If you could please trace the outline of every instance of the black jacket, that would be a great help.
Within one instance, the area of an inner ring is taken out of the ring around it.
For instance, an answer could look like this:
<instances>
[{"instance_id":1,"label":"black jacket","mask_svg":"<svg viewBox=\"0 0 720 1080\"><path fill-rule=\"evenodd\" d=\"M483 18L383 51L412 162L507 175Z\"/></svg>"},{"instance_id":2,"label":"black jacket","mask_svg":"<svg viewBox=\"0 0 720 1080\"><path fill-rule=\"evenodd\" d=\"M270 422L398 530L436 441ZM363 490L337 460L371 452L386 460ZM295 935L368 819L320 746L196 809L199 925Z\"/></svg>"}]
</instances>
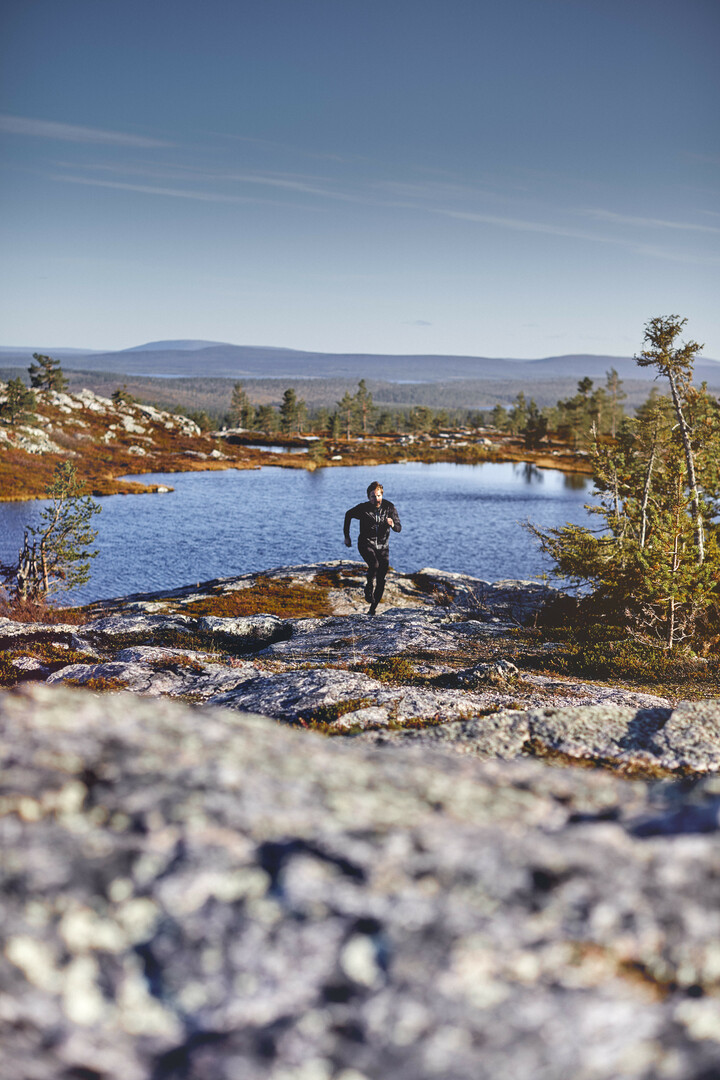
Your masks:
<instances>
[{"instance_id":1,"label":"black jacket","mask_svg":"<svg viewBox=\"0 0 720 1080\"><path fill-rule=\"evenodd\" d=\"M400 532L402 528L397 510L392 502L383 499L378 509L369 500L359 504L347 511L344 521L344 533L346 541L350 541L350 522L354 519L358 519L360 527L359 543L369 543L381 548L388 545L390 529L387 519L389 515L395 523L395 531Z\"/></svg>"}]
</instances>

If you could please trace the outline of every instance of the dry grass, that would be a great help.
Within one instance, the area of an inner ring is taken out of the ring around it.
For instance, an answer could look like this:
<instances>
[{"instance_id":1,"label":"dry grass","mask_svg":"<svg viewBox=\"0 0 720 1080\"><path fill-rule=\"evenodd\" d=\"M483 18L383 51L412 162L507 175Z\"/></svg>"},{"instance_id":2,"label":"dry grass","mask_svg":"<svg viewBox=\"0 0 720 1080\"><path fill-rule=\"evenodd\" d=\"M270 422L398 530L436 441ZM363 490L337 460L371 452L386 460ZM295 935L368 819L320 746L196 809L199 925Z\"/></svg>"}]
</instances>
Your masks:
<instances>
[{"instance_id":1,"label":"dry grass","mask_svg":"<svg viewBox=\"0 0 720 1080\"><path fill-rule=\"evenodd\" d=\"M119 692L127 689L127 684L122 679L103 676L95 676L84 680L71 678L64 680L64 685L95 692L106 693Z\"/></svg>"},{"instance_id":2,"label":"dry grass","mask_svg":"<svg viewBox=\"0 0 720 1080\"><path fill-rule=\"evenodd\" d=\"M94 662L92 658L85 653L65 647L61 643L34 641L3 652L0 656L0 686L12 687L21 682L46 679L48 674L73 664ZM24 658L30 658L41 662L44 670L27 670L16 667L13 661Z\"/></svg>"},{"instance_id":3,"label":"dry grass","mask_svg":"<svg viewBox=\"0 0 720 1080\"><path fill-rule=\"evenodd\" d=\"M259 577L253 587L229 592L223 592L176 607L177 611L190 616L240 617L261 614L270 614L282 618L322 617L332 615L332 609L325 589L315 584L296 583L289 579Z\"/></svg>"},{"instance_id":4,"label":"dry grass","mask_svg":"<svg viewBox=\"0 0 720 1080\"><path fill-rule=\"evenodd\" d=\"M219 461L209 456L219 447L215 440L205 435L186 435L176 428L168 430L163 423L135 413L132 418L146 430L142 433L128 432L121 425L122 412L110 411L105 415L79 408L69 415L41 400L39 404L39 425L64 453L32 454L18 448L0 449L0 489L3 501L42 498L57 463L73 455L80 479L84 481L89 492L97 496L121 493L142 493L156 489L137 482L125 483L117 479L122 475L147 472L173 472L236 467L254 467L258 452L222 444L220 448L229 460ZM112 423L117 426L108 445L102 441ZM144 456L131 453L129 448L138 445L147 451ZM200 453L207 458L191 456Z\"/></svg>"},{"instance_id":5,"label":"dry grass","mask_svg":"<svg viewBox=\"0 0 720 1080\"><path fill-rule=\"evenodd\" d=\"M64 608L43 600L20 600L12 601L0 597L0 616L19 623L64 624L80 625L87 620L87 613L81 608L74 607Z\"/></svg>"}]
</instances>

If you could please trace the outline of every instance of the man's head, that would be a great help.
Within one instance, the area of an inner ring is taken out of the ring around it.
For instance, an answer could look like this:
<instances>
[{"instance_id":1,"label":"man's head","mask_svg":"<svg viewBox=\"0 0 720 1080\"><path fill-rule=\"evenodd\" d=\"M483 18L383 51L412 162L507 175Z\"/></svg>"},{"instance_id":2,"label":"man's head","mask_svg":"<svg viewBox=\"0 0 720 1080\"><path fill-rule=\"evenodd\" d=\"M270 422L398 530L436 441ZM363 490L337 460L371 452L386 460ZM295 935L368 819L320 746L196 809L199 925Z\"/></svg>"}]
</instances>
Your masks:
<instances>
[{"instance_id":1,"label":"man's head","mask_svg":"<svg viewBox=\"0 0 720 1080\"><path fill-rule=\"evenodd\" d=\"M379 507L383 498L383 486L378 482L376 481L371 483L367 489L368 500L377 507Z\"/></svg>"}]
</instances>

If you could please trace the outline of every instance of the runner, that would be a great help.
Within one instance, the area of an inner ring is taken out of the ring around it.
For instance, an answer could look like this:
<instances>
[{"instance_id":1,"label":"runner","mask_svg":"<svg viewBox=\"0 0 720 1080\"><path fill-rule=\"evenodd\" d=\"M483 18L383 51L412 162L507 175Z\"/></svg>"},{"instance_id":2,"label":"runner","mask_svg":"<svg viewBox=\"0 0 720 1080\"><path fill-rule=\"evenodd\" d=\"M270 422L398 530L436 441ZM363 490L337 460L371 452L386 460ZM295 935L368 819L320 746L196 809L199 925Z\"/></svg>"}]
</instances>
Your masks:
<instances>
[{"instance_id":1,"label":"runner","mask_svg":"<svg viewBox=\"0 0 720 1080\"><path fill-rule=\"evenodd\" d=\"M402 527L397 511L393 503L383 498L383 487L378 481L371 483L367 490L368 501L356 505L345 513L344 526L345 546L350 547L352 543L350 535L350 524L353 519L359 520L358 551L367 565L368 569L364 596L370 606L368 614L373 616L384 593L385 580L389 565L389 537L390 529L399 533Z\"/></svg>"}]
</instances>

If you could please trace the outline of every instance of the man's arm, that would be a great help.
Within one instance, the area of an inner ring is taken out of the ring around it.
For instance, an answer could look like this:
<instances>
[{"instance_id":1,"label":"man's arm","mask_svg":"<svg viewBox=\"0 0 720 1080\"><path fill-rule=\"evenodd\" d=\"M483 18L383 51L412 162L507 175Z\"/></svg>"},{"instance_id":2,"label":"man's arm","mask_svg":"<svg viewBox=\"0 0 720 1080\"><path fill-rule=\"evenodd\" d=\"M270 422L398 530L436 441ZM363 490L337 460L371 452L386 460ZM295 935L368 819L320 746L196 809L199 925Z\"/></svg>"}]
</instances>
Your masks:
<instances>
[{"instance_id":1,"label":"man's arm","mask_svg":"<svg viewBox=\"0 0 720 1080\"><path fill-rule=\"evenodd\" d=\"M352 544L350 533L350 523L353 518L359 518L359 505L358 505L348 510L345 515L344 522L344 535L345 545L349 548Z\"/></svg>"},{"instance_id":2,"label":"man's arm","mask_svg":"<svg viewBox=\"0 0 720 1080\"><path fill-rule=\"evenodd\" d=\"M392 529L397 532L401 532L402 528L398 512L393 503L389 503L389 507L387 517Z\"/></svg>"}]
</instances>

